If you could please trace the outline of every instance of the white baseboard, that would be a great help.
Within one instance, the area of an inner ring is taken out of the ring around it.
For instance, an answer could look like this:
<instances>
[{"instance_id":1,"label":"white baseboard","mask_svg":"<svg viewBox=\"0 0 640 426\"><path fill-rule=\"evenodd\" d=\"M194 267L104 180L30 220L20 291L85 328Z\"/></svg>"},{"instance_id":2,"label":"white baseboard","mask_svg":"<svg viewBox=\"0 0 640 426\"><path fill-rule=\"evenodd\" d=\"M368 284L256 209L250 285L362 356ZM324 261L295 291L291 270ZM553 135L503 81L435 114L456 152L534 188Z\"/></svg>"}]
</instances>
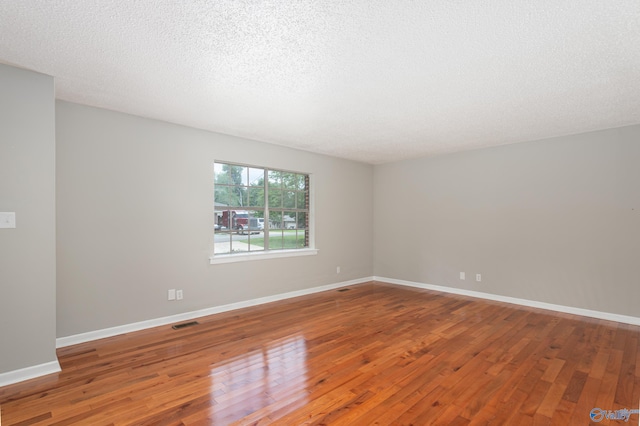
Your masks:
<instances>
[{"instance_id":1,"label":"white baseboard","mask_svg":"<svg viewBox=\"0 0 640 426\"><path fill-rule=\"evenodd\" d=\"M229 311L297 297L372 281L374 277L363 278L295 291L244 301L168 316L99 330L58 338L56 340L56 347L60 348L86 342L155 327L193 319L206 316Z\"/></svg>"},{"instance_id":2,"label":"white baseboard","mask_svg":"<svg viewBox=\"0 0 640 426\"><path fill-rule=\"evenodd\" d=\"M43 376L49 374L60 372L61 370L60 366L57 360L46 363L11 371L4 373L0 373L0 387Z\"/></svg>"},{"instance_id":3,"label":"white baseboard","mask_svg":"<svg viewBox=\"0 0 640 426\"><path fill-rule=\"evenodd\" d=\"M634 325L640 325L640 318L636 317L579 308L536 301L505 296L450 287L427 284L389 278L375 276L372 278L376 281L443 292L502 302L559 312L612 321Z\"/></svg>"}]
</instances>

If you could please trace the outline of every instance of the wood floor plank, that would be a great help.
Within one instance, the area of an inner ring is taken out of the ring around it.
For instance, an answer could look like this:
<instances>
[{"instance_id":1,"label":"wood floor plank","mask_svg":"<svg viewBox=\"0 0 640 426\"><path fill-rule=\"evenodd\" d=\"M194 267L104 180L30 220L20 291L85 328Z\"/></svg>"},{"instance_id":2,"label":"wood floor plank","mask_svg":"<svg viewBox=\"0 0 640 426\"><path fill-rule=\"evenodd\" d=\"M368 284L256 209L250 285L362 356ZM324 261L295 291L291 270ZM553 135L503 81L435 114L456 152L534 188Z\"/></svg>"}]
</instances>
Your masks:
<instances>
[{"instance_id":1,"label":"wood floor plank","mask_svg":"<svg viewBox=\"0 0 640 426\"><path fill-rule=\"evenodd\" d=\"M233 425L296 424L372 425L376 424L517 425L589 424L589 411L596 406L603 409L637 408L640 398L640 327L377 282L354 285L345 292L330 291L201 318L198 325L177 331L165 326L58 349L61 372L0 389L1 424L5 426L26 425Z\"/></svg>"}]
</instances>

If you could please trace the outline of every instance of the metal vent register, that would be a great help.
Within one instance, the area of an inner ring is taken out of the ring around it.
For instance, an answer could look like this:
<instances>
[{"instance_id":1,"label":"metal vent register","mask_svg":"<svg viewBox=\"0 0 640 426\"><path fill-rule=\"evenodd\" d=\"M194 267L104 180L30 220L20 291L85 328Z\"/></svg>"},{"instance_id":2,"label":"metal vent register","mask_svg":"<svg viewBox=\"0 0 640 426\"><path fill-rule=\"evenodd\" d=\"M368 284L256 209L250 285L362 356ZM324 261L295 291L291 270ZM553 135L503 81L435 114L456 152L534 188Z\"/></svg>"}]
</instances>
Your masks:
<instances>
[{"instance_id":1,"label":"metal vent register","mask_svg":"<svg viewBox=\"0 0 640 426\"><path fill-rule=\"evenodd\" d=\"M183 323L181 324L177 324L172 326L173 329L176 330L192 326L200 324L196 321L192 321L190 322Z\"/></svg>"}]
</instances>

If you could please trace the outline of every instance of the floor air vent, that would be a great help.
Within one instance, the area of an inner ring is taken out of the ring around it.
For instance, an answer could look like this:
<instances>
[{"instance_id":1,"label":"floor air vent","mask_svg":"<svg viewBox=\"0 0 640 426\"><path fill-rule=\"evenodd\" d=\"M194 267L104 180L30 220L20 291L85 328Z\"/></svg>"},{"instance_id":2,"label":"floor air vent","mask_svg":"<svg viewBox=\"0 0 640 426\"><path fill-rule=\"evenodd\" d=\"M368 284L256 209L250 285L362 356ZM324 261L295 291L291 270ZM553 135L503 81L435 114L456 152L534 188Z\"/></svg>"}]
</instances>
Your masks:
<instances>
[{"instance_id":1,"label":"floor air vent","mask_svg":"<svg viewBox=\"0 0 640 426\"><path fill-rule=\"evenodd\" d=\"M176 330L192 326L200 324L196 321L192 321L190 322L183 323L181 324L177 324L172 326L173 329Z\"/></svg>"},{"instance_id":2,"label":"floor air vent","mask_svg":"<svg viewBox=\"0 0 640 426\"><path fill-rule=\"evenodd\" d=\"M337 290L339 292L345 292L350 290L350 288L345 288Z\"/></svg>"}]
</instances>

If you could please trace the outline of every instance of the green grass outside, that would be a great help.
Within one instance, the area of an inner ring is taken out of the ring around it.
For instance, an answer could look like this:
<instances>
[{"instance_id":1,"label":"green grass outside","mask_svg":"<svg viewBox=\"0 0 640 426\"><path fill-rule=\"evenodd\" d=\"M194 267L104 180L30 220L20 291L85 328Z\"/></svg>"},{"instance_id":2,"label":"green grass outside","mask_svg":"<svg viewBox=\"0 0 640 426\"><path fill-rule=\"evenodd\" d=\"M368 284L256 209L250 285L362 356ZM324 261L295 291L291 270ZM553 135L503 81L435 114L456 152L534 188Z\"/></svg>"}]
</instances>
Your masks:
<instances>
[{"instance_id":1,"label":"green grass outside","mask_svg":"<svg viewBox=\"0 0 640 426\"><path fill-rule=\"evenodd\" d=\"M284 236L279 234L271 233L269 239L269 245L271 250L278 249L295 249L304 247L304 234L300 233L297 237L295 233L296 232L286 231ZM253 245L264 247L264 237L250 237L250 244Z\"/></svg>"}]
</instances>

